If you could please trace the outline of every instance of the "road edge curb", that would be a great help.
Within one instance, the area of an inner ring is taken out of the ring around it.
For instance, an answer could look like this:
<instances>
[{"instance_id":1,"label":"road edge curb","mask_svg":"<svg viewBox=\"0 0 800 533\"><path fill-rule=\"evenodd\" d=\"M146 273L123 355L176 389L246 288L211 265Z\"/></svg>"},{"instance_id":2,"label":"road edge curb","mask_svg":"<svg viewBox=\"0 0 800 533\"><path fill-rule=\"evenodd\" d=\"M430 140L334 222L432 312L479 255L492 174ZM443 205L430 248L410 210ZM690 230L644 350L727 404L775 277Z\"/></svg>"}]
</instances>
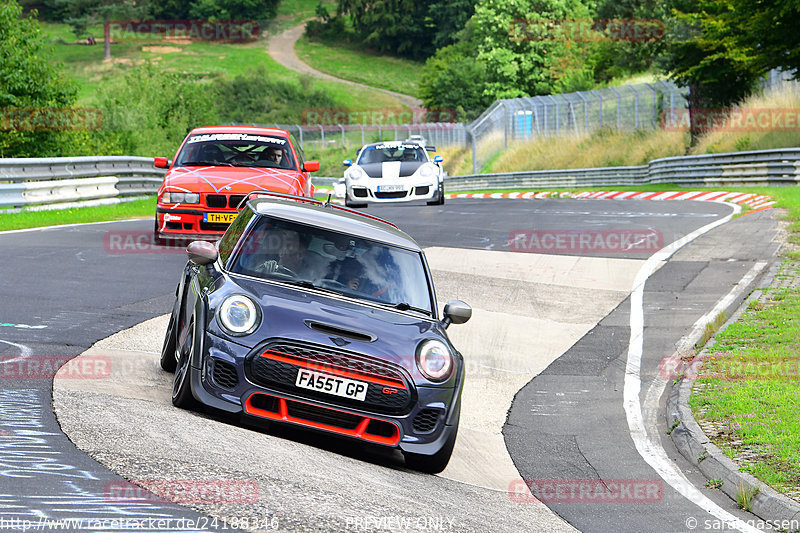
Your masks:
<instances>
[{"instance_id":1,"label":"road edge curb","mask_svg":"<svg viewBox=\"0 0 800 533\"><path fill-rule=\"evenodd\" d=\"M709 479L720 479L724 482L720 489L736 503L739 490L758 491L752 500L749 511L764 521L779 528L782 524L796 522L800 517L800 504L773 489L750 474L740 471L738 465L723 453L721 449L712 443L695 419L688 403L696 378L682 378L679 383L669 388L665 412L668 428L676 422L680 422L669 434L674 445L684 458ZM759 298L762 290L752 290L765 279L772 280L783 258L775 255L770 262L768 272L756 277L745 289L747 295L738 305L734 302L727 310L736 309L730 319L722 326L721 331L736 322L751 300ZM713 346L713 340L697 355L701 359Z\"/></svg>"}]
</instances>

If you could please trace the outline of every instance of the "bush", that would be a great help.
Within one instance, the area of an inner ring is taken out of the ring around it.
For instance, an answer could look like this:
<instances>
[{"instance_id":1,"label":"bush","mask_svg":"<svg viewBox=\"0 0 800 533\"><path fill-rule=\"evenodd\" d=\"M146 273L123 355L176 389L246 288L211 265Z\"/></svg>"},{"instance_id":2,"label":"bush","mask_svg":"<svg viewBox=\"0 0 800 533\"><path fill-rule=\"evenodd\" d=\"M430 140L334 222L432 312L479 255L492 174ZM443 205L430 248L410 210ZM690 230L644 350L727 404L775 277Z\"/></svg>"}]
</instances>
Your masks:
<instances>
[{"instance_id":1,"label":"bush","mask_svg":"<svg viewBox=\"0 0 800 533\"><path fill-rule=\"evenodd\" d=\"M219 122L217 107L217 92L214 84L183 73L165 72L150 64L145 64L134 68L123 78L102 88L98 97L104 117L103 127L97 134L104 142L127 155L153 156L157 155L172 156L179 144L190 130L195 127L215 124Z\"/></svg>"}]
</instances>

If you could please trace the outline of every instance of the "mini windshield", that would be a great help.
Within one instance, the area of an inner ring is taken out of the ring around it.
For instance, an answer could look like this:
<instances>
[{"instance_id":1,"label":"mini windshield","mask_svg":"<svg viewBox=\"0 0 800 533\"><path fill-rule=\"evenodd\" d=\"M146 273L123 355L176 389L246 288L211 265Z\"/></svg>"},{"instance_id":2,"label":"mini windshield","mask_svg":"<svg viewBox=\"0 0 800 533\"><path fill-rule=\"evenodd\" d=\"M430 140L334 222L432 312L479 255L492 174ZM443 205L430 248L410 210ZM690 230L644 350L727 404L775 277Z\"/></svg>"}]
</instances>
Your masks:
<instances>
[{"instance_id":1,"label":"mini windshield","mask_svg":"<svg viewBox=\"0 0 800 533\"><path fill-rule=\"evenodd\" d=\"M229 266L231 272L303 287L333 292L403 310L409 309L431 315L431 295L421 253L390 245L314 227L262 216L254 224L244 237Z\"/></svg>"},{"instance_id":2,"label":"mini windshield","mask_svg":"<svg viewBox=\"0 0 800 533\"><path fill-rule=\"evenodd\" d=\"M374 163L395 162L415 162L419 163L426 162L427 158L424 149L415 143L403 144L387 143L382 144L367 146L362 150L359 158L357 164L361 165Z\"/></svg>"},{"instance_id":3,"label":"mini windshield","mask_svg":"<svg viewBox=\"0 0 800 533\"><path fill-rule=\"evenodd\" d=\"M175 165L184 167L199 166L221 166L278 168L292 170L297 169L288 140L284 138L264 135L217 133L191 135L187 140L176 159Z\"/></svg>"}]
</instances>

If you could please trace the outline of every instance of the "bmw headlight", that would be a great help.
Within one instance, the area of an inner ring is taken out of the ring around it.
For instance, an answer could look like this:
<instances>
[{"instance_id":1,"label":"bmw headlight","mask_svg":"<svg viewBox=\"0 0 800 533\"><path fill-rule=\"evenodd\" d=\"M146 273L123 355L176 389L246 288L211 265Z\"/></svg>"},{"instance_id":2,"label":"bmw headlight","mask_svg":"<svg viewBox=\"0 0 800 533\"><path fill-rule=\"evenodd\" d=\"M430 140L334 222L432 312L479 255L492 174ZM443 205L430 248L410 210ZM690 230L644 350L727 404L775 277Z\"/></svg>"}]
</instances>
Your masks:
<instances>
[{"instance_id":1,"label":"bmw headlight","mask_svg":"<svg viewBox=\"0 0 800 533\"><path fill-rule=\"evenodd\" d=\"M428 178L433 176L435 172L433 168L430 165L426 164L422 166L421 166L419 170L419 173L421 177Z\"/></svg>"},{"instance_id":2,"label":"bmw headlight","mask_svg":"<svg viewBox=\"0 0 800 533\"><path fill-rule=\"evenodd\" d=\"M256 329L260 322L260 314L259 307L247 296L236 294L226 298L221 305L217 314L218 321L223 329L230 334L234 336L242 336L250 334Z\"/></svg>"},{"instance_id":3,"label":"bmw headlight","mask_svg":"<svg viewBox=\"0 0 800 533\"><path fill-rule=\"evenodd\" d=\"M348 176L349 178L354 180L358 180L365 176L364 172L361 168L357 167L352 167L346 172L348 172Z\"/></svg>"},{"instance_id":4,"label":"bmw headlight","mask_svg":"<svg viewBox=\"0 0 800 533\"><path fill-rule=\"evenodd\" d=\"M179 203L198 204L200 201L200 193L167 192L166 192L162 196L162 203Z\"/></svg>"},{"instance_id":5,"label":"bmw headlight","mask_svg":"<svg viewBox=\"0 0 800 533\"><path fill-rule=\"evenodd\" d=\"M446 345L442 342L438 340L426 340L421 343L417 350L416 363L421 373L428 379L435 382L441 382L447 380L450 376L454 367L453 357Z\"/></svg>"}]
</instances>

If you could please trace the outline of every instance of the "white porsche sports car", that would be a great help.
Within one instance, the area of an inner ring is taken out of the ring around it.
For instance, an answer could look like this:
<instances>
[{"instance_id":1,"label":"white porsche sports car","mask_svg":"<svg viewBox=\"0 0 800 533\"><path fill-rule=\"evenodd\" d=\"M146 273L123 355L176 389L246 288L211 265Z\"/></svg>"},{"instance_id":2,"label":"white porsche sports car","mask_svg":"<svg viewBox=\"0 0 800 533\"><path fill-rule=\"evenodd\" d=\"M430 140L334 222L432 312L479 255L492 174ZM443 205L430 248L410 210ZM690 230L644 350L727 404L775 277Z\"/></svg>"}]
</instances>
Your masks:
<instances>
[{"instance_id":1,"label":"white porsche sports car","mask_svg":"<svg viewBox=\"0 0 800 533\"><path fill-rule=\"evenodd\" d=\"M342 163L349 168L344 172L345 188L345 204L350 207L365 207L368 203L399 202L425 200L428 205L444 205L444 174L441 164L443 158L437 155L432 160L427 153L436 151L434 146L424 147L415 142L403 141L388 141L364 145L359 151L355 163L349 158Z\"/></svg>"}]
</instances>

